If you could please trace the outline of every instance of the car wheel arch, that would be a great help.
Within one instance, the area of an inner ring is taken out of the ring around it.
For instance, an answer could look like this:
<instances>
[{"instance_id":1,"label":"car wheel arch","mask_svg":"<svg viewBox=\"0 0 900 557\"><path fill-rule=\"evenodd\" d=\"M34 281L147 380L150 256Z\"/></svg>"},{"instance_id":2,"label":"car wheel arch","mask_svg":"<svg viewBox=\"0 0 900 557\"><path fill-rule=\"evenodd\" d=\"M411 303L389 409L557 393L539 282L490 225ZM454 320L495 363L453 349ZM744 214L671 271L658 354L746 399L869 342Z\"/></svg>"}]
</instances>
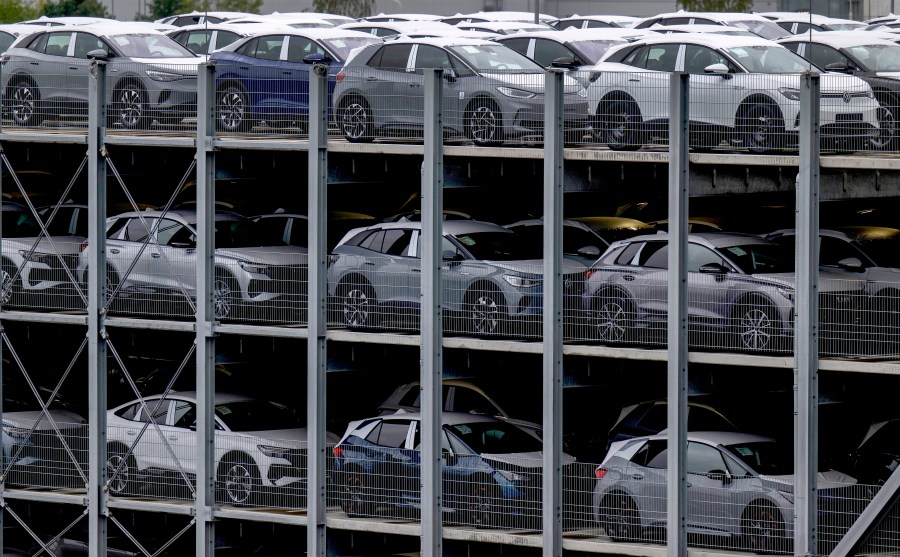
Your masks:
<instances>
[{"instance_id":1,"label":"car wheel arch","mask_svg":"<svg viewBox=\"0 0 900 557\"><path fill-rule=\"evenodd\" d=\"M764 93L758 92L754 92L742 99L735 113L735 127L751 108L762 105L769 106L777 110L779 116L784 120L784 114L778 102L770 96Z\"/></svg>"}]
</instances>

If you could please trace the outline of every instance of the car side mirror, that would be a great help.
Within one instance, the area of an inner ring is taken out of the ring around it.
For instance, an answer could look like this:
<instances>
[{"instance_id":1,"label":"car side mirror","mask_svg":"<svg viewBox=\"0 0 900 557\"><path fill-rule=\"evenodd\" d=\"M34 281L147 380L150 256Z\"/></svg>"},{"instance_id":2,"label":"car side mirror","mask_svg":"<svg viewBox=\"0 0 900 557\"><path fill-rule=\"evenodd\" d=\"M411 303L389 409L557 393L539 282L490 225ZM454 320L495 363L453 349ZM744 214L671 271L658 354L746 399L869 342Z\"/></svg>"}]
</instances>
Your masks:
<instances>
[{"instance_id":1,"label":"car side mirror","mask_svg":"<svg viewBox=\"0 0 900 557\"><path fill-rule=\"evenodd\" d=\"M716 63L705 67L703 71L707 74L713 74L720 75L724 79L731 79L731 75L729 72L729 68L724 64L720 63Z\"/></svg>"},{"instance_id":2,"label":"car side mirror","mask_svg":"<svg viewBox=\"0 0 900 557\"><path fill-rule=\"evenodd\" d=\"M108 52L103 49L94 49L96 50L89 51L86 56L87 58L97 60L107 60L110 56Z\"/></svg>"},{"instance_id":3,"label":"car side mirror","mask_svg":"<svg viewBox=\"0 0 900 557\"><path fill-rule=\"evenodd\" d=\"M699 272L703 274L708 274L713 275L718 280L723 280L725 276L728 272L727 268L721 264L717 263L708 263L703 265L699 268Z\"/></svg>"},{"instance_id":4,"label":"car side mirror","mask_svg":"<svg viewBox=\"0 0 900 557\"><path fill-rule=\"evenodd\" d=\"M731 476L726 471L722 470L713 470L707 473L707 477L711 480L720 482L724 485L729 485L732 480Z\"/></svg>"},{"instance_id":5,"label":"car side mirror","mask_svg":"<svg viewBox=\"0 0 900 557\"><path fill-rule=\"evenodd\" d=\"M446 448L442 448L442 456L447 466L454 466L457 461L457 457Z\"/></svg>"},{"instance_id":6,"label":"car side mirror","mask_svg":"<svg viewBox=\"0 0 900 557\"><path fill-rule=\"evenodd\" d=\"M824 69L829 72L850 73L852 69L849 65L843 62L835 62L825 65Z\"/></svg>"},{"instance_id":7,"label":"car side mirror","mask_svg":"<svg viewBox=\"0 0 900 557\"><path fill-rule=\"evenodd\" d=\"M442 75L444 79L448 82L455 82L458 77L454 69L444 69Z\"/></svg>"},{"instance_id":8,"label":"car side mirror","mask_svg":"<svg viewBox=\"0 0 900 557\"><path fill-rule=\"evenodd\" d=\"M864 271L864 267L862 262L859 258L853 257L849 257L839 261L838 265L841 269L854 272L860 272Z\"/></svg>"},{"instance_id":9,"label":"car side mirror","mask_svg":"<svg viewBox=\"0 0 900 557\"><path fill-rule=\"evenodd\" d=\"M572 57L562 57L554 59L551 63L551 67L555 68L559 68L571 70L577 69L579 65L576 60Z\"/></svg>"},{"instance_id":10,"label":"car side mirror","mask_svg":"<svg viewBox=\"0 0 900 557\"><path fill-rule=\"evenodd\" d=\"M331 58L324 54L318 53L312 53L304 56L303 61L306 64L330 64L334 61Z\"/></svg>"},{"instance_id":11,"label":"car side mirror","mask_svg":"<svg viewBox=\"0 0 900 557\"><path fill-rule=\"evenodd\" d=\"M453 250L444 250L442 253L442 260L450 262L456 262L461 261L462 257L459 253Z\"/></svg>"},{"instance_id":12,"label":"car side mirror","mask_svg":"<svg viewBox=\"0 0 900 557\"><path fill-rule=\"evenodd\" d=\"M177 248L186 249L195 248L195 243L191 242L180 241L170 242L169 246Z\"/></svg>"},{"instance_id":13,"label":"car side mirror","mask_svg":"<svg viewBox=\"0 0 900 557\"><path fill-rule=\"evenodd\" d=\"M577 254L582 256L595 258L600 256L600 249L596 246L585 246L577 250Z\"/></svg>"}]
</instances>

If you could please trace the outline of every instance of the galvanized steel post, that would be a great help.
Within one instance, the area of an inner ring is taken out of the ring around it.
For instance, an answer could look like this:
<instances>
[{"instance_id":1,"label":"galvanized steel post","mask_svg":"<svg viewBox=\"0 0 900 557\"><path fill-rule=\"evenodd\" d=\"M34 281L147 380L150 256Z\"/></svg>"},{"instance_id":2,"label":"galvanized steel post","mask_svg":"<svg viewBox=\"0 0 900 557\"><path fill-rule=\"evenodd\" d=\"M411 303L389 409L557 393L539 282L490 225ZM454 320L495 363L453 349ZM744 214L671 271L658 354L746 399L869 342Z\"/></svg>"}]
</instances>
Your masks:
<instances>
[{"instance_id":1,"label":"galvanized steel post","mask_svg":"<svg viewBox=\"0 0 900 557\"><path fill-rule=\"evenodd\" d=\"M198 66L198 76L196 156L197 260L196 301L196 395L197 402L196 457L196 537L195 556L214 556L215 455L215 341L214 334L215 318L213 298L215 276L214 265L215 235L215 154L213 146L215 118L214 88L215 82L215 66L209 63Z\"/></svg>"},{"instance_id":2,"label":"galvanized steel post","mask_svg":"<svg viewBox=\"0 0 900 557\"><path fill-rule=\"evenodd\" d=\"M309 106L308 201L308 275L307 308L308 312L307 367L307 545L307 557L322 557L326 556L326 394L327 314L326 266L327 250L326 236L327 226L327 134L328 128L327 65L316 63L310 71Z\"/></svg>"},{"instance_id":3,"label":"galvanized steel post","mask_svg":"<svg viewBox=\"0 0 900 557\"><path fill-rule=\"evenodd\" d=\"M545 72L543 210L543 350L542 383L543 397L542 518L543 530L542 551L543 557L560 557L562 553L562 430L563 332L562 294L563 290L562 269L563 200L564 180L563 166L564 162L563 141L564 112L563 108L565 72L556 69Z\"/></svg>"},{"instance_id":4,"label":"galvanized steel post","mask_svg":"<svg viewBox=\"0 0 900 557\"><path fill-rule=\"evenodd\" d=\"M795 375L794 457L795 465L794 508L794 555L817 555L818 397L818 269L819 235L820 77L818 73L804 72L800 77L800 134L799 169L796 192L796 264Z\"/></svg>"},{"instance_id":5,"label":"galvanized steel post","mask_svg":"<svg viewBox=\"0 0 900 557\"><path fill-rule=\"evenodd\" d=\"M89 245L88 262L88 395L89 417L88 497L89 543L89 557L106 557L108 488L107 481L106 449L107 373L107 343L105 327L106 275L106 164L104 139L106 122L106 61L92 60L89 71L89 106L87 147L88 155L88 241Z\"/></svg>"},{"instance_id":6,"label":"galvanized steel post","mask_svg":"<svg viewBox=\"0 0 900 557\"><path fill-rule=\"evenodd\" d=\"M668 285L668 328L667 403L668 419L667 438L668 442L667 467L667 554L671 557L681 557L687 554L686 536L687 496L686 459L687 439L688 341L687 301L687 268L689 176L689 73L672 73L670 80L669 103L670 110L669 151L669 173L668 196L669 200Z\"/></svg>"},{"instance_id":7,"label":"galvanized steel post","mask_svg":"<svg viewBox=\"0 0 900 557\"><path fill-rule=\"evenodd\" d=\"M421 187L422 232L421 239L421 334L420 367L421 403L421 523L422 529L421 548L423 557L442 557L442 456L441 443L443 398L442 393L442 291L441 286L443 199L443 123L442 112L443 70L427 68L424 72L424 123L424 150Z\"/></svg>"}]
</instances>

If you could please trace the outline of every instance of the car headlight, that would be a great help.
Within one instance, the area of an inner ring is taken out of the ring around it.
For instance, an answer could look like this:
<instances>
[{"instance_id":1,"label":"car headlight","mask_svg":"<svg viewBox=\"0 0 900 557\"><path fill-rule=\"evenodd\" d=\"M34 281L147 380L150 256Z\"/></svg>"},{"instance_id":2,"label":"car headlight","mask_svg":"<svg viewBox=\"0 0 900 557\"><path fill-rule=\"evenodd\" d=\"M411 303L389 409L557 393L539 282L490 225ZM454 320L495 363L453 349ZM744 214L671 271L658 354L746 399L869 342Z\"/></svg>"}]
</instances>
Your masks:
<instances>
[{"instance_id":1,"label":"car headlight","mask_svg":"<svg viewBox=\"0 0 900 557\"><path fill-rule=\"evenodd\" d=\"M800 100L800 96L799 89L792 88L788 88L780 88L778 89L781 94L789 100L798 101Z\"/></svg>"},{"instance_id":2,"label":"car headlight","mask_svg":"<svg viewBox=\"0 0 900 557\"><path fill-rule=\"evenodd\" d=\"M536 93L523 90L506 87L497 87L497 90L502 94L508 97L520 99L530 99L535 97L538 95Z\"/></svg>"},{"instance_id":3,"label":"car headlight","mask_svg":"<svg viewBox=\"0 0 900 557\"><path fill-rule=\"evenodd\" d=\"M526 478L514 472L506 470L497 470L497 473L502 477L508 481L513 482L519 482L526 481Z\"/></svg>"},{"instance_id":4,"label":"car headlight","mask_svg":"<svg viewBox=\"0 0 900 557\"><path fill-rule=\"evenodd\" d=\"M53 254L37 252L31 252L27 250L19 250L20 255L27 260L35 263L39 263L47 265L51 265L56 255Z\"/></svg>"},{"instance_id":5,"label":"car headlight","mask_svg":"<svg viewBox=\"0 0 900 557\"><path fill-rule=\"evenodd\" d=\"M778 292L785 298L791 301L793 301L794 297L794 290L787 288L777 288Z\"/></svg>"},{"instance_id":6,"label":"car headlight","mask_svg":"<svg viewBox=\"0 0 900 557\"><path fill-rule=\"evenodd\" d=\"M30 429L4 425L3 428L6 433L12 437L19 440L23 440L27 438Z\"/></svg>"},{"instance_id":7,"label":"car headlight","mask_svg":"<svg viewBox=\"0 0 900 557\"><path fill-rule=\"evenodd\" d=\"M540 285L541 281L536 279L531 279L515 275L503 275L504 280L512 286L518 288L532 288Z\"/></svg>"},{"instance_id":8,"label":"car headlight","mask_svg":"<svg viewBox=\"0 0 900 557\"><path fill-rule=\"evenodd\" d=\"M247 272L253 274L257 274L264 275L269 277L269 267L265 265L256 264L244 261L240 261L239 264L242 269Z\"/></svg>"},{"instance_id":9,"label":"car headlight","mask_svg":"<svg viewBox=\"0 0 900 557\"><path fill-rule=\"evenodd\" d=\"M587 89L585 88L580 88L577 92L578 96L585 98L587 97Z\"/></svg>"},{"instance_id":10,"label":"car headlight","mask_svg":"<svg viewBox=\"0 0 900 557\"><path fill-rule=\"evenodd\" d=\"M258 445L258 450L267 457L272 458L287 459L289 454L293 449L283 447L262 445Z\"/></svg>"},{"instance_id":11,"label":"car headlight","mask_svg":"<svg viewBox=\"0 0 900 557\"><path fill-rule=\"evenodd\" d=\"M156 81L168 82L175 81L188 78L189 76L177 73L158 70L151 70L144 70L147 76Z\"/></svg>"}]
</instances>

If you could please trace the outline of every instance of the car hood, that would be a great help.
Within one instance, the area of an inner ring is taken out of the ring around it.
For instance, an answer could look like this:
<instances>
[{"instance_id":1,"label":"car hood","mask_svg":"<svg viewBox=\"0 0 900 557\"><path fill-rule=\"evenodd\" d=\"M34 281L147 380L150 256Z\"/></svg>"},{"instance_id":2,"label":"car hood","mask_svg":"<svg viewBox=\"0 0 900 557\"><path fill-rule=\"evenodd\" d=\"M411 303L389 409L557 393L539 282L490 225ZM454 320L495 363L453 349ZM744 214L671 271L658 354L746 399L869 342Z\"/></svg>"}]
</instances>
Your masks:
<instances>
[{"instance_id":1,"label":"car hood","mask_svg":"<svg viewBox=\"0 0 900 557\"><path fill-rule=\"evenodd\" d=\"M294 428L292 429L283 429L269 430L251 431L233 432L233 434L244 437L253 438L262 441L268 441L276 445L280 442L286 441L296 443L305 443L307 440L307 428ZM326 442L332 444L337 443L339 439L336 435L330 432L326 432Z\"/></svg>"},{"instance_id":2,"label":"car hood","mask_svg":"<svg viewBox=\"0 0 900 557\"><path fill-rule=\"evenodd\" d=\"M514 73L482 71L480 75L487 78L492 79L519 89L521 89L540 94L544 94L545 78L545 74L541 73ZM578 82L569 76L564 76L564 94L576 93L583 88Z\"/></svg>"},{"instance_id":3,"label":"car hood","mask_svg":"<svg viewBox=\"0 0 900 557\"><path fill-rule=\"evenodd\" d=\"M835 470L829 470L817 473L817 485L818 489L825 489L843 487L856 484L857 480L851 476ZM782 491L793 493L794 474L773 476L761 475L759 476L764 485Z\"/></svg>"},{"instance_id":4,"label":"car hood","mask_svg":"<svg viewBox=\"0 0 900 557\"><path fill-rule=\"evenodd\" d=\"M265 247L231 248L224 248L216 249L216 256L225 257L257 263L275 265L299 265L307 263L307 249L295 246L267 246Z\"/></svg>"},{"instance_id":5,"label":"car hood","mask_svg":"<svg viewBox=\"0 0 900 557\"><path fill-rule=\"evenodd\" d=\"M37 253L52 253L57 252L63 255L76 255L80 253L81 249L80 247L85 238L78 236L53 236L52 243L45 238L40 240L34 250ZM2 249L6 251L11 249L17 252L20 250L30 250L34 244L36 238L4 238L2 241Z\"/></svg>"},{"instance_id":6,"label":"car hood","mask_svg":"<svg viewBox=\"0 0 900 557\"><path fill-rule=\"evenodd\" d=\"M130 62L144 64L158 68L183 73L190 73L196 75L198 65L204 62L204 57L196 57L155 58L132 58L128 59Z\"/></svg>"},{"instance_id":7,"label":"car hood","mask_svg":"<svg viewBox=\"0 0 900 557\"><path fill-rule=\"evenodd\" d=\"M534 275L542 275L544 261L540 259L532 260L506 261L499 261L487 260L483 262L499 268L520 273ZM563 274L582 273L586 268L582 263L563 258L562 270Z\"/></svg>"},{"instance_id":8,"label":"car hood","mask_svg":"<svg viewBox=\"0 0 900 557\"><path fill-rule=\"evenodd\" d=\"M36 430L52 430L53 428L47 416L41 416L41 411L37 410L35 411L4 412L2 418L4 425L20 428L29 429L38 424ZM64 429L73 424L82 425L86 423L84 418L72 412L64 410L50 410L49 414L60 429Z\"/></svg>"},{"instance_id":9,"label":"car hood","mask_svg":"<svg viewBox=\"0 0 900 557\"><path fill-rule=\"evenodd\" d=\"M878 77L900 80L900 72L896 71L890 72L877 72L874 74Z\"/></svg>"},{"instance_id":10,"label":"car hood","mask_svg":"<svg viewBox=\"0 0 900 557\"><path fill-rule=\"evenodd\" d=\"M515 453L503 454L494 454L484 453L480 455L482 459L522 468L542 468L543 451L536 451L534 452ZM565 465L575 463L576 459L570 455L562 452L562 464Z\"/></svg>"},{"instance_id":11,"label":"car hood","mask_svg":"<svg viewBox=\"0 0 900 557\"><path fill-rule=\"evenodd\" d=\"M867 91L871 89L869 85L864 81L854 76L850 76L842 74L835 74L823 73L821 76L821 93L828 93L859 92Z\"/></svg>"}]
</instances>

